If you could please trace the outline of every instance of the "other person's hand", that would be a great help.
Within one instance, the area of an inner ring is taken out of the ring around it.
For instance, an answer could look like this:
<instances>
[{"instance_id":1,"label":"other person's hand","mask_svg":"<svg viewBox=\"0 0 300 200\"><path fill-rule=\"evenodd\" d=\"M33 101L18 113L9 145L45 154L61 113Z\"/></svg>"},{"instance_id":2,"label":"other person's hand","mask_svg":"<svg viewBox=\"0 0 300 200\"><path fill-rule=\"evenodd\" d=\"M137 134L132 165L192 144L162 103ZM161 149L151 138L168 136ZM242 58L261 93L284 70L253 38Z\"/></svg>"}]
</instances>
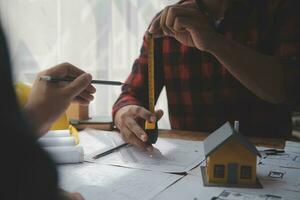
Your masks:
<instances>
[{"instance_id":1,"label":"other person's hand","mask_svg":"<svg viewBox=\"0 0 300 200\"><path fill-rule=\"evenodd\" d=\"M90 84L92 79L91 75L86 73L78 68L68 63L63 63L39 73L32 87L32 90L29 96L28 102L25 106L25 112L29 120L32 124L40 136L48 131L48 130L55 120L59 118L68 107L72 101L74 102L78 102L82 105L88 105L94 98L92 94L97 90ZM70 82L51 82L40 80L40 77L45 75L49 76L58 77L64 77L68 76L77 77L74 81Z\"/></svg>"},{"instance_id":2,"label":"other person's hand","mask_svg":"<svg viewBox=\"0 0 300 200\"><path fill-rule=\"evenodd\" d=\"M188 1L181 4L177 4L166 7L153 21L148 31L155 37L159 37L168 36L173 37L177 40L183 44L191 47L195 47L201 50L207 51L211 48L210 45L212 45L217 34L214 30L212 26L209 22L208 17L198 8L196 3L192 1Z\"/></svg>"},{"instance_id":3,"label":"other person's hand","mask_svg":"<svg viewBox=\"0 0 300 200\"><path fill-rule=\"evenodd\" d=\"M143 150L152 152L153 148L151 144L144 143L148 140L148 137L146 133L143 129L144 123L146 119L149 122L155 123L156 122L163 116L163 112L162 110L158 110L153 113L152 113L146 109L140 106L134 105L127 105L118 110L116 114L115 115L114 121L122 136L125 141Z\"/></svg>"},{"instance_id":4,"label":"other person's hand","mask_svg":"<svg viewBox=\"0 0 300 200\"><path fill-rule=\"evenodd\" d=\"M60 194L63 200L85 200L81 194L77 192L72 192L72 193L65 191L61 189L60 190Z\"/></svg>"}]
</instances>

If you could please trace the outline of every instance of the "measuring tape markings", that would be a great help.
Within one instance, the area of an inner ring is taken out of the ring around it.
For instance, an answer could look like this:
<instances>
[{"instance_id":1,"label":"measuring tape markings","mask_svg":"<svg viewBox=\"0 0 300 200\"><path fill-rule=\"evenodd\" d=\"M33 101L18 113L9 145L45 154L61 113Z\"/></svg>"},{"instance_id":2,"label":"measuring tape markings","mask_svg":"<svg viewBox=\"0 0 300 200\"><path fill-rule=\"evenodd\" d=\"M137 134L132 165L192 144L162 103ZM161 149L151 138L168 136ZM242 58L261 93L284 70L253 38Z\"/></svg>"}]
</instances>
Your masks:
<instances>
[{"instance_id":1,"label":"measuring tape markings","mask_svg":"<svg viewBox=\"0 0 300 200\"><path fill-rule=\"evenodd\" d=\"M155 112L155 98L154 73L154 39L150 33L148 36L148 76L148 93L149 107L149 111L153 113ZM147 121L145 123L145 129L155 129L156 123L152 123Z\"/></svg>"}]
</instances>

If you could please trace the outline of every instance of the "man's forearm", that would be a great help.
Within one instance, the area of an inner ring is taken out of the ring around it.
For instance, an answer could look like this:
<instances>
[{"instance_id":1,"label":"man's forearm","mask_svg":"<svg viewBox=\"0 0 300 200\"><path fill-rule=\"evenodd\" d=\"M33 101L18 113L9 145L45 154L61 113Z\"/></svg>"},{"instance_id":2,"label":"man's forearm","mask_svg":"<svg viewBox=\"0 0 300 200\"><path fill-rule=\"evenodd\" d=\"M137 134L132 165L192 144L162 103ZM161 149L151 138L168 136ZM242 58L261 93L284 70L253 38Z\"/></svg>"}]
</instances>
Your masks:
<instances>
[{"instance_id":1,"label":"man's forearm","mask_svg":"<svg viewBox=\"0 0 300 200\"><path fill-rule=\"evenodd\" d=\"M252 50L233 41L226 40L223 35L218 35L209 50L229 72L245 86L256 95L262 99L269 102L274 103L278 103L282 102L286 100L285 81L285 75L283 67L280 62L278 58L261 54Z\"/></svg>"},{"instance_id":2,"label":"man's forearm","mask_svg":"<svg viewBox=\"0 0 300 200\"><path fill-rule=\"evenodd\" d=\"M43 117L44 116L39 113L42 112L38 110L34 107L27 104L24 108L24 113L32 127L33 128L37 138L39 138L45 134L49 129L51 125L51 123Z\"/></svg>"}]
</instances>

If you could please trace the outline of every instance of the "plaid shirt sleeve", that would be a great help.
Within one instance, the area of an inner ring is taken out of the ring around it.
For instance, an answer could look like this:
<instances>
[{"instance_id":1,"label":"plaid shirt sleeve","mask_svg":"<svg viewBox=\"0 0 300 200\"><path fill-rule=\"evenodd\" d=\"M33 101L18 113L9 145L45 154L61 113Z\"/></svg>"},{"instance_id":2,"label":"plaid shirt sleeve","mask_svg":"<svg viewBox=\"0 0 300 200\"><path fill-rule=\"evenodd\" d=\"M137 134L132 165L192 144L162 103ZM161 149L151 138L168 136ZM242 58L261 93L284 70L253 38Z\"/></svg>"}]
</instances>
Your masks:
<instances>
[{"instance_id":1,"label":"plaid shirt sleeve","mask_svg":"<svg viewBox=\"0 0 300 200\"><path fill-rule=\"evenodd\" d=\"M136 59L133 65L132 70L126 81L122 88L121 94L115 103L113 107L112 116L113 114L113 120L117 111L121 108L128 105L138 105L143 107L148 108L148 52L147 47L148 49L148 43L145 35L143 39L143 44L140 52L140 56ZM161 91L163 86L163 81L162 83L163 77L162 70L158 69L157 65L161 59L156 56L155 61L155 101L156 101ZM159 39L155 39L155 54L157 54L157 50L160 49L157 44L160 44Z\"/></svg>"},{"instance_id":2,"label":"plaid shirt sleeve","mask_svg":"<svg viewBox=\"0 0 300 200\"><path fill-rule=\"evenodd\" d=\"M275 42L276 46L275 51L275 55L280 58L282 63L285 68L286 80L286 84L288 100L288 104L294 107L299 107L300 103L300 94L299 90L300 76L300 39L299 41L300 35L300 20L298 14L299 2L294 0L294 3L287 3L283 8L281 12L285 14L280 15L280 18L278 26L279 28L277 32L277 42Z\"/></svg>"}]
</instances>

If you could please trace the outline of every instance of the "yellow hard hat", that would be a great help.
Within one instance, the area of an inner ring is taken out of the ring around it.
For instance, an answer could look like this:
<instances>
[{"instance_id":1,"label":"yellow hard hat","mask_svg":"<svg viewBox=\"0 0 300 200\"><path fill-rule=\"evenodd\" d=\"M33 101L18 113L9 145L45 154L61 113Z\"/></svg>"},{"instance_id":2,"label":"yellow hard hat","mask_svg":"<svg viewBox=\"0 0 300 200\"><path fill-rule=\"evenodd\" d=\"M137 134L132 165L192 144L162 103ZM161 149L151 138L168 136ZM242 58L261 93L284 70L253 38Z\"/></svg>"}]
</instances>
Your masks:
<instances>
[{"instance_id":1,"label":"yellow hard hat","mask_svg":"<svg viewBox=\"0 0 300 200\"><path fill-rule=\"evenodd\" d=\"M29 95L31 91L31 86L22 82L19 82L15 84L15 88L17 97L20 105L22 106L20 107L24 107L28 99ZM69 129L69 123L68 118L66 114L67 113L63 113L57 121L52 125L51 130L58 130Z\"/></svg>"}]
</instances>

